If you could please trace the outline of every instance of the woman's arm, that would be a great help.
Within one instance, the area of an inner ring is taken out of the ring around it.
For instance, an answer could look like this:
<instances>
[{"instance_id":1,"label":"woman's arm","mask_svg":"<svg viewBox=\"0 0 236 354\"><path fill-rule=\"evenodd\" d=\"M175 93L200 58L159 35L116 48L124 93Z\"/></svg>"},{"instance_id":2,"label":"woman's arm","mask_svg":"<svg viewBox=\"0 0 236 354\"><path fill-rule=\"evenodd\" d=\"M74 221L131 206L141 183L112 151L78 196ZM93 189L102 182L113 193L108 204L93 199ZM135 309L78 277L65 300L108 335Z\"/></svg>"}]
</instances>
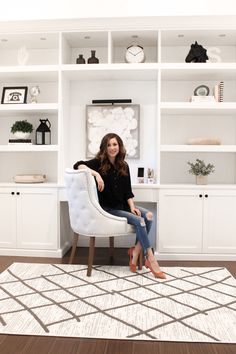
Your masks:
<instances>
[{"instance_id":1,"label":"woman's arm","mask_svg":"<svg viewBox=\"0 0 236 354\"><path fill-rule=\"evenodd\" d=\"M127 201L129 201L127 200L134 197L133 191L132 193L131 181L129 167L127 163L127 174L124 178L124 183L123 187L124 189L124 196Z\"/></svg>"},{"instance_id":2,"label":"woman's arm","mask_svg":"<svg viewBox=\"0 0 236 354\"><path fill-rule=\"evenodd\" d=\"M133 198L129 198L127 201L128 204L130 208L131 213L135 214L136 215L141 216L141 213L139 209L135 207L134 201Z\"/></svg>"},{"instance_id":3,"label":"woman's arm","mask_svg":"<svg viewBox=\"0 0 236 354\"><path fill-rule=\"evenodd\" d=\"M97 182L97 186L99 191L102 192L104 189L104 182L100 174L96 171L92 169L85 165L82 164L78 166L78 169L89 169L91 172L92 176L94 176Z\"/></svg>"},{"instance_id":4,"label":"woman's arm","mask_svg":"<svg viewBox=\"0 0 236 354\"><path fill-rule=\"evenodd\" d=\"M104 182L101 176L98 171L100 164L99 160L95 159L91 159L93 160L86 161L82 161L82 160L75 163L73 167L75 169L88 169L92 172L91 173L95 178L97 183L97 187L100 193L101 192L104 190Z\"/></svg>"},{"instance_id":5,"label":"woman's arm","mask_svg":"<svg viewBox=\"0 0 236 354\"><path fill-rule=\"evenodd\" d=\"M125 199L126 199L130 209L131 213L132 213L135 215L141 216L141 213L138 208L135 207L134 201L133 199L134 195L132 191L131 182L130 173L128 163L127 166L127 175L125 178L125 182L124 186L125 192Z\"/></svg>"}]
</instances>

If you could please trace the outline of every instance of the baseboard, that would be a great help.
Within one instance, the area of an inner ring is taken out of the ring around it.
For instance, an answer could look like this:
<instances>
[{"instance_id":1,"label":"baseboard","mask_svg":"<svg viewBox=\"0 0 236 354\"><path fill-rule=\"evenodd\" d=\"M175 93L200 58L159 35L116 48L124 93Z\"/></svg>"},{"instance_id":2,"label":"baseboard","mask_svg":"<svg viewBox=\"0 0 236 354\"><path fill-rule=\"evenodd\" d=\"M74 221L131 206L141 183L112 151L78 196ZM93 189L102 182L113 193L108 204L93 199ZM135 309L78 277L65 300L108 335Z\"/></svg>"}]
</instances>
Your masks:
<instances>
[{"instance_id":1,"label":"baseboard","mask_svg":"<svg viewBox=\"0 0 236 354\"><path fill-rule=\"evenodd\" d=\"M62 249L52 250L43 250L25 249L0 249L0 255L3 256L12 256L39 257L59 258L62 258L63 254L63 250ZM70 248L69 246L68 250Z\"/></svg>"},{"instance_id":2,"label":"baseboard","mask_svg":"<svg viewBox=\"0 0 236 354\"><path fill-rule=\"evenodd\" d=\"M158 251L155 251L155 255L158 260L162 260L179 261L235 261L235 254L182 254L158 253Z\"/></svg>"}]
</instances>

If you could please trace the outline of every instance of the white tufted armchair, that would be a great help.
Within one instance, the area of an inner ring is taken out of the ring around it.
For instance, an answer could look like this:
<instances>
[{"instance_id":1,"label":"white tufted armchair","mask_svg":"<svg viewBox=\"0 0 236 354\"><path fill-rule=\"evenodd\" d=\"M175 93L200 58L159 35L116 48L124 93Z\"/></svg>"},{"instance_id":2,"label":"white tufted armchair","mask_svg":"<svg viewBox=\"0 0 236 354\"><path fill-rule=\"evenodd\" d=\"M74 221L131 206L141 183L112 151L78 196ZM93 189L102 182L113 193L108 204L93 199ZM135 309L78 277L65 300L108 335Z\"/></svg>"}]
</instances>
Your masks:
<instances>
[{"instance_id":1,"label":"white tufted armchair","mask_svg":"<svg viewBox=\"0 0 236 354\"><path fill-rule=\"evenodd\" d=\"M90 242L88 264L87 276L91 276L94 255L95 241L95 237L109 237L110 245L110 257L113 258L114 244L114 237L123 236L128 234L135 233L134 227L128 224L126 218L114 216L108 213L102 209L98 201L96 186L94 178L91 174L90 170L86 169L76 170L66 169L65 178L66 187L68 199L70 221L71 227L74 232L74 239L69 263L72 263L75 255L79 235L87 236L90 237ZM141 267L141 262L138 266Z\"/></svg>"}]
</instances>

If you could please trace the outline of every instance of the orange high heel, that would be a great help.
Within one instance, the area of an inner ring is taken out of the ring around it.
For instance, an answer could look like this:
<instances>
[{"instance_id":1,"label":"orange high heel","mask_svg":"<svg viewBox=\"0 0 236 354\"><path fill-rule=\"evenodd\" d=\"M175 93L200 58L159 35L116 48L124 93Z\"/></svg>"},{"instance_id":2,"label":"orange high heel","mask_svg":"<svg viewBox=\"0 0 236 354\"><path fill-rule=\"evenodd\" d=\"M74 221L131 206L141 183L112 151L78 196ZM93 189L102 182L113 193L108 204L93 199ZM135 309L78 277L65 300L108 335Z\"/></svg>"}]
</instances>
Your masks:
<instances>
[{"instance_id":1,"label":"orange high heel","mask_svg":"<svg viewBox=\"0 0 236 354\"><path fill-rule=\"evenodd\" d=\"M129 247L128 254L130 258L129 259L129 263L130 271L134 273L136 273L136 267L137 267L136 265L132 263L133 255L134 247L131 247L130 249Z\"/></svg>"},{"instance_id":2,"label":"orange high heel","mask_svg":"<svg viewBox=\"0 0 236 354\"><path fill-rule=\"evenodd\" d=\"M166 276L164 272L160 271L158 272L154 271L154 270L151 265L151 263L147 258L145 261L145 267L150 269L150 270L153 274L155 278L166 279Z\"/></svg>"}]
</instances>

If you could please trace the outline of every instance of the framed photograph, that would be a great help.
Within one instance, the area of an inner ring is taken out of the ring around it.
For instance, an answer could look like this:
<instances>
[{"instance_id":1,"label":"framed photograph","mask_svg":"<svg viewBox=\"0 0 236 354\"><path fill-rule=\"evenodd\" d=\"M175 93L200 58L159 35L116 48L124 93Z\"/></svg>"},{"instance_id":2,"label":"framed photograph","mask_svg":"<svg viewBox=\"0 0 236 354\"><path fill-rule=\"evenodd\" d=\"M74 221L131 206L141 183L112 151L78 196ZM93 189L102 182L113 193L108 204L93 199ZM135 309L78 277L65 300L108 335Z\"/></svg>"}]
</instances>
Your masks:
<instances>
[{"instance_id":1,"label":"framed photograph","mask_svg":"<svg viewBox=\"0 0 236 354\"><path fill-rule=\"evenodd\" d=\"M126 158L139 158L139 127L140 105L130 104L118 104L116 105L86 105L86 157L91 158L95 156L99 150L101 141L104 136L109 133L115 133L122 138L126 151Z\"/></svg>"},{"instance_id":2,"label":"framed photograph","mask_svg":"<svg viewBox=\"0 0 236 354\"><path fill-rule=\"evenodd\" d=\"M1 104L20 104L27 103L27 97L28 87L24 86L20 86L22 87L3 87L2 95Z\"/></svg>"}]
</instances>

